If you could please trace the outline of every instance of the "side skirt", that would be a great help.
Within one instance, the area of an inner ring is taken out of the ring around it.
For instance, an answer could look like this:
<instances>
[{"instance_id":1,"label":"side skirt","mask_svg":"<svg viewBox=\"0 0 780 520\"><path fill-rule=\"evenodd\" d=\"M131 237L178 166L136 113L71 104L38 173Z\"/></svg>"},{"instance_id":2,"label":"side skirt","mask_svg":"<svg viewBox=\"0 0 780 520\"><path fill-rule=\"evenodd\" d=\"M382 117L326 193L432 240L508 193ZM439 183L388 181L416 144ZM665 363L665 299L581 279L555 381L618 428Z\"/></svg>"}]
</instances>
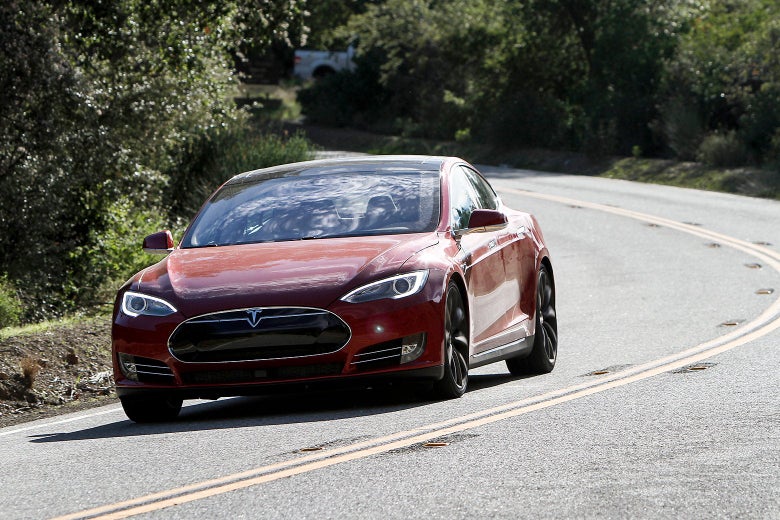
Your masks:
<instances>
[{"instance_id":1,"label":"side skirt","mask_svg":"<svg viewBox=\"0 0 780 520\"><path fill-rule=\"evenodd\" d=\"M517 357L524 357L530 354L533 348L534 342L534 334L526 337L498 347L470 356L469 364L469 368L475 368L499 361Z\"/></svg>"}]
</instances>

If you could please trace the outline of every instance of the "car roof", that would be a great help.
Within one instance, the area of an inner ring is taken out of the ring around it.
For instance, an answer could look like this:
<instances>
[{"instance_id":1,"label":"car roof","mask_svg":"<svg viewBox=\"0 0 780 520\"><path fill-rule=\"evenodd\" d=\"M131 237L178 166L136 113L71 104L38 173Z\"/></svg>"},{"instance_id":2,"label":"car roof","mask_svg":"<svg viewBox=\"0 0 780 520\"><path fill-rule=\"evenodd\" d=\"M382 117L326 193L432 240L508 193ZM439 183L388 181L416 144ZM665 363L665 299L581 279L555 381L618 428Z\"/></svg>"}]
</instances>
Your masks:
<instances>
[{"instance_id":1,"label":"car roof","mask_svg":"<svg viewBox=\"0 0 780 520\"><path fill-rule=\"evenodd\" d=\"M275 177L287 175L316 174L323 174L366 171L400 171L404 170L440 172L444 164L453 161L461 161L457 158L438 156L406 155L363 155L345 157L322 159L287 164L254 170L237 175L229 180L228 184L252 181L256 181L265 177Z\"/></svg>"}]
</instances>

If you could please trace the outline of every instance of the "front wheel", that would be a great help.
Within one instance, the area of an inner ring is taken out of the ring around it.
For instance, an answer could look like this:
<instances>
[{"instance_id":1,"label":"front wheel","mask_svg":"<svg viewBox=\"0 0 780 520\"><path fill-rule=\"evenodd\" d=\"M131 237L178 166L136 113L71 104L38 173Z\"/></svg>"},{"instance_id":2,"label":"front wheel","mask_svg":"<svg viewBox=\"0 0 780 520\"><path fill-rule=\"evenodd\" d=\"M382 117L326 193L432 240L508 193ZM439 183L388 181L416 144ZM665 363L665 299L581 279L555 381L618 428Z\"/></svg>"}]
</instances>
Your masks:
<instances>
[{"instance_id":1,"label":"front wheel","mask_svg":"<svg viewBox=\"0 0 780 520\"><path fill-rule=\"evenodd\" d=\"M444 349L445 356L444 363L444 377L434 384L434 396L443 399L459 398L465 393L468 382L468 360L469 344L468 319L460 290L455 283L450 283L446 294L445 311Z\"/></svg>"},{"instance_id":2,"label":"front wheel","mask_svg":"<svg viewBox=\"0 0 780 520\"><path fill-rule=\"evenodd\" d=\"M537 281L536 310L534 345L529 356L522 358L513 358L506 360L507 367L513 375L536 374L543 374L551 372L555 365L557 358L558 337L557 330L557 319L555 303L555 290L553 280L543 264L538 272Z\"/></svg>"},{"instance_id":3,"label":"front wheel","mask_svg":"<svg viewBox=\"0 0 780 520\"><path fill-rule=\"evenodd\" d=\"M170 396L157 396L151 397L126 397L120 398L121 403L127 417L131 420L137 423L149 423L170 421L175 419L178 415L182 407L183 399Z\"/></svg>"}]
</instances>

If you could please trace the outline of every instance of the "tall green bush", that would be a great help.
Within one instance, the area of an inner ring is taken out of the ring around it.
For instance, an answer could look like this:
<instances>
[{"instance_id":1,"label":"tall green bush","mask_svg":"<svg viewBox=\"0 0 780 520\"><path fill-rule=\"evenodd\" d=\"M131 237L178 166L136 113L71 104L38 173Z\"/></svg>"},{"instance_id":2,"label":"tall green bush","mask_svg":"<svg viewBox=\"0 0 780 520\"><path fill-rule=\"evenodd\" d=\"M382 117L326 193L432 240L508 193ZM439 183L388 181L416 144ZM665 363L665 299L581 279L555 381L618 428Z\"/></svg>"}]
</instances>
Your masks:
<instances>
[{"instance_id":1,"label":"tall green bush","mask_svg":"<svg viewBox=\"0 0 780 520\"><path fill-rule=\"evenodd\" d=\"M191 218L210 194L218 187L232 176L247 171L287 163L312 159L314 148L302 134L282 135L261 132L249 126L235 126L228 129L207 132L191 144L181 160L181 167L168 173L169 182L165 192L166 206L171 217L187 220Z\"/></svg>"},{"instance_id":2,"label":"tall green bush","mask_svg":"<svg viewBox=\"0 0 780 520\"><path fill-rule=\"evenodd\" d=\"M227 129L244 123L228 96L235 83L231 50L247 42L262 46L302 30L303 0L267 0L260 6L253 0L229 0L224 2L121 0L112 1L72 0L53 2L34 0L10 0L0 3L0 128L0 267L18 287L23 287L27 320L59 315L83 300L92 287L100 286L85 251L100 251L99 237L110 236L115 201L126 200L135 208L161 212L168 172L181 171L182 153L215 129Z\"/></svg>"},{"instance_id":3,"label":"tall green bush","mask_svg":"<svg viewBox=\"0 0 780 520\"><path fill-rule=\"evenodd\" d=\"M79 276L68 276L65 294L70 300L80 306L88 306L103 305L112 303L115 292L132 274L160 259L142 251L142 241L145 236L164 229L171 229L179 233L183 227L182 223L169 221L167 215L155 207L140 207L124 196L109 206L105 215L106 224L103 228L94 230L90 233L88 245L77 247L69 255L73 263L84 266Z\"/></svg>"},{"instance_id":4,"label":"tall green bush","mask_svg":"<svg viewBox=\"0 0 780 520\"><path fill-rule=\"evenodd\" d=\"M0 278L0 328L17 325L21 317L23 309L21 301L19 298L16 290L5 275Z\"/></svg>"},{"instance_id":5,"label":"tall green bush","mask_svg":"<svg viewBox=\"0 0 780 520\"><path fill-rule=\"evenodd\" d=\"M380 65L384 55L375 51L362 53L356 60L356 68L351 71L344 71L322 78L300 90L297 97L309 123L338 127L347 126L387 133L400 132L404 130L394 125L395 113L390 109L392 93L380 84Z\"/></svg>"},{"instance_id":6,"label":"tall green bush","mask_svg":"<svg viewBox=\"0 0 780 520\"><path fill-rule=\"evenodd\" d=\"M747 160L747 152L745 144L739 138L734 130L724 133L714 133L706 136L703 140L697 152L697 160L711 166L718 167L733 167L744 165Z\"/></svg>"},{"instance_id":7,"label":"tall green bush","mask_svg":"<svg viewBox=\"0 0 780 520\"><path fill-rule=\"evenodd\" d=\"M335 34L358 36L360 56L375 61L376 83L382 91L383 112L366 119L367 110L356 108L360 100L377 98L375 92L360 91L365 85L349 84L347 77L329 84L319 84L301 94L305 114L317 120L353 125L359 118L375 129L379 121L401 134L451 140L467 130L474 140L505 146L538 146L593 149L594 142L603 153L630 152L634 145L650 151L657 147L648 124L657 117L658 88L665 61L671 57L680 31L692 15L687 2L668 0L649 4L641 0L602 0L591 2L532 0L527 2L438 0L387 0L368 4Z\"/></svg>"},{"instance_id":8,"label":"tall green bush","mask_svg":"<svg viewBox=\"0 0 780 520\"><path fill-rule=\"evenodd\" d=\"M233 129L220 132L215 131L192 144L192 154L179 172L170 172L167 177L169 181L165 197L168 203L163 206L147 205L122 197L109 206L104 216L106 220L105 226L90 233L88 245L75 248L69 255L73 263L84 267L77 277L74 272L68 279L65 293L69 300L80 306L104 305L112 302L116 290L134 273L160 259L142 251L142 241L145 236L167 228L173 232L175 240L179 240L187 224L208 196L220 185L235 174L258 168L310 159L313 151L311 144L300 133L285 137L273 134L258 133L248 126L237 126Z\"/></svg>"},{"instance_id":9,"label":"tall green bush","mask_svg":"<svg viewBox=\"0 0 780 520\"><path fill-rule=\"evenodd\" d=\"M717 134L707 146L713 145L721 149L727 140L730 148L735 144L732 139L738 139L747 153L742 154L744 162L769 162L772 135L780 125L780 61L777 50L780 39L780 4L774 0L710 0L701 14L690 22L690 30L681 37L674 57L668 62L661 92L665 97L685 99L689 111L694 110L704 132ZM661 137L674 144L675 137L667 132ZM730 132L736 132L735 136L724 138Z\"/></svg>"}]
</instances>

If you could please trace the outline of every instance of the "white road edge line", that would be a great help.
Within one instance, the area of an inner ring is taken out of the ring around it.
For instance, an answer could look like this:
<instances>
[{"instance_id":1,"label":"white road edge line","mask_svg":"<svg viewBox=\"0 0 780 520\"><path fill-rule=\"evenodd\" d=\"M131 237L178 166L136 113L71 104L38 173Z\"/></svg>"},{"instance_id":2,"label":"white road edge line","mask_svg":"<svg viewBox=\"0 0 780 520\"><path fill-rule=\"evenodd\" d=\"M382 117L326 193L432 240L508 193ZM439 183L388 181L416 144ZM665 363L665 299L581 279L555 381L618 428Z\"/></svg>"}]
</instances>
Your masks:
<instances>
[{"instance_id":1,"label":"white road edge line","mask_svg":"<svg viewBox=\"0 0 780 520\"><path fill-rule=\"evenodd\" d=\"M115 408L69 418L67 419L57 420L15 429L8 431L0 431L0 437L13 435L15 434L22 433L46 427L59 425L88 419L117 412L122 410L119 405L113 405Z\"/></svg>"}]
</instances>

